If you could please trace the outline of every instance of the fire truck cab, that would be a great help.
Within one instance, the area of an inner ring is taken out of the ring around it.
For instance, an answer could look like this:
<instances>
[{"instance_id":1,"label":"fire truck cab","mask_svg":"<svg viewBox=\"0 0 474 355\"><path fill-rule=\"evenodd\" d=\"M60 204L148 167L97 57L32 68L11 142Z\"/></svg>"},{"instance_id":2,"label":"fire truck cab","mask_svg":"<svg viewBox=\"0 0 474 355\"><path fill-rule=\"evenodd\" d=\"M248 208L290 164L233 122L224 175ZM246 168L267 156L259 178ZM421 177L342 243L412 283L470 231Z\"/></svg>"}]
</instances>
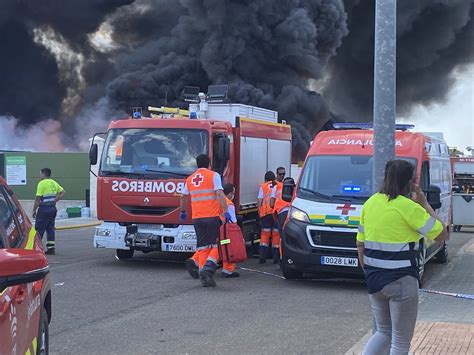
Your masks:
<instances>
[{"instance_id":1,"label":"fire truck cab","mask_svg":"<svg viewBox=\"0 0 474 355\"><path fill-rule=\"evenodd\" d=\"M282 241L282 268L284 276L289 279L299 278L306 273L363 274L357 258L356 236L362 205L372 195L373 153L373 131L370 125L358 124L334 124L338 129L319 133L314 139L307 156L295 190ZM395 149L397 158L407 160L416 167L416 181L428 195L428 199L445 224L449 225L451 202L451 178L448 146L438 134L428 134L408 132L413 126L397 125ZM424 271L424 264L434 256L440 262L447 262L447 242L439 243L424 238L420 239L420 279Z\"/></svg>"}]
</instances>

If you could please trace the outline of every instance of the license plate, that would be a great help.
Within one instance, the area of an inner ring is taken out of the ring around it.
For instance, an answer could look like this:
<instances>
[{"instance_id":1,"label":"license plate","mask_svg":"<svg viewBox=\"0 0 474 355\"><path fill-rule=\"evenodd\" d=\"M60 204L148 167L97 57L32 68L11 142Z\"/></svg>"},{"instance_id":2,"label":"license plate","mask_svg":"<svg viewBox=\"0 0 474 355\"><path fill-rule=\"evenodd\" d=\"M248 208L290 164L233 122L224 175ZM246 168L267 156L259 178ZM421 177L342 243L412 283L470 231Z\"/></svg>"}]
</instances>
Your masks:
<instances>
[{"instance_id":1,"label":"license plate","mask_svg":"<svg viewBox=\"0 0 474 355\"><path fill-rule=\"evenodd\" d=\"M321 256L321 264L324 265L334 265L338 266L357 267L358 265L358 259L356 258L335 257L330 256Z\"/></svg>"},{"instance_id":2,"label":"license plate","mask_svg":"<svg viewBox=\"0 0 474 355\"><path fill-rule=\"evenodd\" d=\"M165 251L176 252L194 252L196 249L195 245L174 244L165 244L162 246L164 246L163 250Z\"/></svg>"}]
</instances>

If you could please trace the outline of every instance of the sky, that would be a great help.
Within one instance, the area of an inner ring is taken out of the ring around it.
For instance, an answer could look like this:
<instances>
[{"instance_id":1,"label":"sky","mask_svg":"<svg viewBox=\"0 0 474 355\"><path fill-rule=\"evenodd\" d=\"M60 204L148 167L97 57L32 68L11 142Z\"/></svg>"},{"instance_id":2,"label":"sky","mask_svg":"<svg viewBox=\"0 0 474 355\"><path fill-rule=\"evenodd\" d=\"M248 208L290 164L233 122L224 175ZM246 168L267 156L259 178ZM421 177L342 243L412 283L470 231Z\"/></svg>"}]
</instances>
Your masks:
<instances>
[{"instance_id":1,"label":"sky","mask_svg":"<svg viewBox=\"0 0 474 355\"><path fill-rule=\"evenodd\" d=\"M415 124L415 131L426 132L443 132L445 140L450 147L455 147L462 151L468 146L474 147L474 65L470 65L465 71L461 72L455 73L456 83L452 86L445 102L433 104L429 106L419 106L413 109L410 115L401 119L402 122Z\"/></svg>"}]
</instances>

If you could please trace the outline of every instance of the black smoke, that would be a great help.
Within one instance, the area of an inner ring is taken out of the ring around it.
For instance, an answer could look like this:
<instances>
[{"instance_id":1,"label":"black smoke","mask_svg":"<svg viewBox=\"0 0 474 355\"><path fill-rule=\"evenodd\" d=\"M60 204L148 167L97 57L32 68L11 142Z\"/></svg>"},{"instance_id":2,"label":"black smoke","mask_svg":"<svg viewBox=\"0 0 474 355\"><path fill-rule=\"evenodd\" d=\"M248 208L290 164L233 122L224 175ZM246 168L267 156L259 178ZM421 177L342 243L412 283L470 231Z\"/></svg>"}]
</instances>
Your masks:
<instances>
[{"instance_id":1,"label":"black smoke","mask_svg":"<svg viewBox=\"0 0 474 355\"><path fill-rule=\"evenodd\" d=\"M444 100L454 80L452 75L454 70L458 69L462 72L463 66L474 62L474 33L473 24L474 6L472 1L460 0L415 0L398 0L397 7L397 113L407 114L414 104L428 104ZM373 72L374 26L368 19L374 19L375 8L373 0L356 1L348 0L344 2L349 15L348 22L349 35L345 37L336 57L329 64L330 81L323 93L331 104L331 108L348 119L366 121L371 121L373 104Z\"/></svg>"},{"instance_id":2,"label":"black smoke","mask_svg":"<svg viewBox=\"0 0 474 355\"><path fill-rule=\"evenodd\" d=\"M193 85L206 89L209 84L228 83L230 100L278 110L281 118L291 123L294 128L294 148L298 155L303 156L315 132L340 118L367 121L371 120L373 77L374 0L67 0L1 0L0 5L0 44L4 52L0 59L0 115L11 114L27 125L49 117L61 120L67 133L92 110L104 112L122 111L130 112L132 106L184 105L179 96L184 86ZM399 112L407 112L416 104L427 104L444 100L453 81L452 73L473 61L473 3L469 0L398 0L397 95ZM62 111L61 104L70 85L78 85L73 81L66 81L53 55L34 40L34 29L49 27L64 39L72 50L83 55L87 60L81 73L87 85L81 92L81 108L68 112ZM111 28L115 47L106 51L94 47L88 37L105 23Z\"/></svg>"}]
</instances>

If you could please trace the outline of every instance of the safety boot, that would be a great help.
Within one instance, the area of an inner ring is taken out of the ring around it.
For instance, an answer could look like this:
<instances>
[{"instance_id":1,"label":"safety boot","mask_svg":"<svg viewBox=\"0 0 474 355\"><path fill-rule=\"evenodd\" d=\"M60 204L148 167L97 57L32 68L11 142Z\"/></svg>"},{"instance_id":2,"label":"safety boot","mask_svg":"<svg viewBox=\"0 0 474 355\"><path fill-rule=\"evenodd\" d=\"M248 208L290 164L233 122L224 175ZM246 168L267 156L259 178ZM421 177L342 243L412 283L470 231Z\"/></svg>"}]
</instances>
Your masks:
<instances>
[{"instance_id":1,"label":"safety boot","mask_svg":"<svg viewBox=\"0 0 474 355\"><path fill-rule=\"evenodd\" d=\"M267 257L268 253L268 247L266 246L262 246L262 244L259 248L259 264L265 264L266 262Z\"/></svg>"},{"instance_id":2,"label":"safety boot","mask_svg":"<svg viewBox=\"0 0 474 355\"><path fill-rule=\"evenodd\" d=\"M194 260L190 258L185 261L185 266L187 270L191 277L195 278L193 279L198 279L199 277L199 269Z\"/></svg>"},{"instance_id":3,"label":"safety boot","mask_svg":"<svg viewBox=\"0 0 474 355\"><path fill-rule=\"evenodd\" d=\"M215 287L216 285L216 283L214 279L213 278L213 273L209 271L205 270L202 270L200 273L200 277L203 287Z\"/></svg>"},{"instance_id":4,"label":"safety boot","mask_svg":"<svg viewBox=\"0 0 474 355\"><path fill-rule=\"evenodd\" d=\"M240 274L239 273L234 271L235 272L229 273L222 273L222 276L225 278L235 278L240 276Z\"/></svg>"},{"instance_id":5,"label":"safety boot","mask_svg":"<svg viewBox=\"0 0 474 355\"><path fill-rule=\"evenodd\" d=\"M47 255L55 255L55 248L50 248L44 253Z\"/></svg>"},{"instance_id":6,"label":"safety boot","mask_svg":"<svg viewBox=\"0 0 474 355\"><path fill-rule=\"evenodd\" d=\"M280 255L279 248L272 248L273 250L272 249L273 255L273 264L278 264L280 261Z\"/></svg>"}]
</instances>

